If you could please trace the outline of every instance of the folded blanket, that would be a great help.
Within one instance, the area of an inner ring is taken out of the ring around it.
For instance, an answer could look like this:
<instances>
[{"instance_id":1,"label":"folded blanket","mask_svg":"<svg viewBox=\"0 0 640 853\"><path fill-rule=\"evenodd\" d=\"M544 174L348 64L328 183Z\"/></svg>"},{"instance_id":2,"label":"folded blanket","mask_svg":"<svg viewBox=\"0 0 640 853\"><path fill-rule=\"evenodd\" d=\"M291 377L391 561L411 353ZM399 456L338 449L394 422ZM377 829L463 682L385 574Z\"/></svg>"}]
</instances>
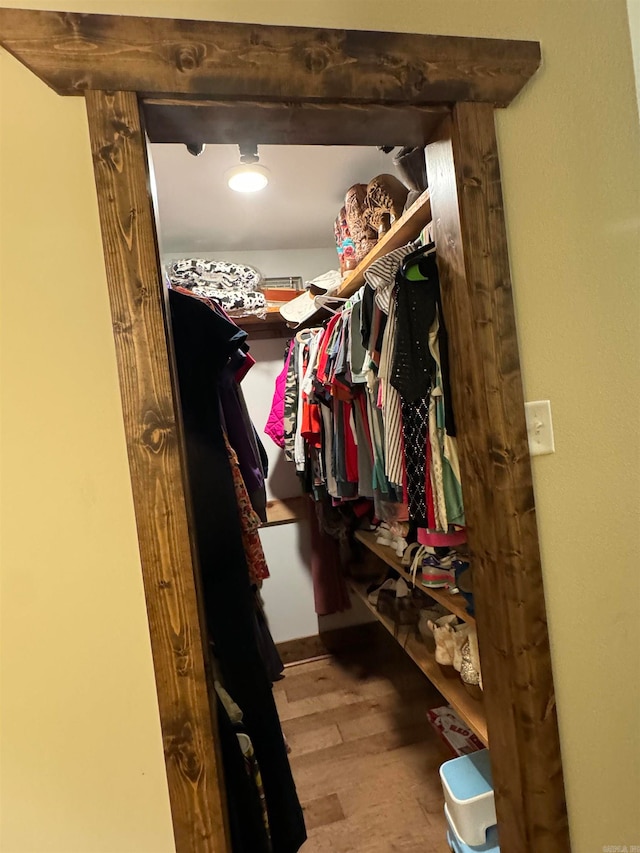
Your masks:
<instances>
[{"instance_id":1,"label":"folded blanket","mask_svg":"<svg viewBox=\"0 0 640 853\"><path fill-rule=\"evenodd\" d=\"M250 315L264 316L266 312L266 298L258 289L263 277L259 271L251 267L230 262L193 258L185 258L169 264L168 273L172 285L187 289L198 295L213 299L232 317L240 317Z\"/></svg>"}]
</instances>

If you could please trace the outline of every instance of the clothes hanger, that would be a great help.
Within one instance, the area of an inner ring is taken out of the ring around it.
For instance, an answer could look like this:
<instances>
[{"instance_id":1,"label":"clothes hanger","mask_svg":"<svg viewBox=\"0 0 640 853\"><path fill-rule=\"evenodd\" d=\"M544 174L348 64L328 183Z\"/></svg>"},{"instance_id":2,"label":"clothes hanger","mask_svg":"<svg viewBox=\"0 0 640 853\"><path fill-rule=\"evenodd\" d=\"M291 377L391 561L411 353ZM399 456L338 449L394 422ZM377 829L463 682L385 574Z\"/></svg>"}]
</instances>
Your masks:
<instances>
[{"instance_id":1,"label":"clothes hanger","mask_svg":"<svg viewBox=\"0 0 640 853\"><path fill-rule=\"evenodd\" d=\"M412 262L436 253L436 248L435 244L434 242L421 246L404 256L400 264L400 267L403 272Z\"/></svg>"},{"instance_id":2,"label":"clothes hanger","mask_svg":"<svg viewBox=\"0 0 640 853\"><path fill-rule=\"evenodd\" d=\"M432 219L422 230L419 237L419 240L422 245L430 244L435 242L433 223Z\"/></svg>"},{"instance_id":3,"label":"clothes hanger","mask_svg":"<svg viewBox=\"0 0 640 853\"><path fill-rule=\"evenodd\" d=\"M307 327L296 332L295 337L298 343L305 344L309 342L314 335L322 331L322 327L317 327Z\"/></svg>"},{"instance_id":4,"label":"clothes hanger","mask_svg":"<svg viewBox=\"0 0 640 853\"><path fill-rule=\"evenodd\" d=\"M329 295L319 295L313 298L317 308L323 308L333 315L338 314L349 300L349 298L345 298ZM332 308L331 303L337 303L341 304L341 308Z\"/></svg>"},{"instance_id":5,"label":"clothes hanger","mask_svg":"<svg viewBox=\"0 0 640 853\"><path fill-rule=\"evenodd\" d=\"M436 255L436 249L435 243L430 243L410 253L404 257L400 265L399 270L403 277L412 280L426 280L427 276L423 275L419 268L420 262L427 258Z\"/></svg>"}]
</instances>

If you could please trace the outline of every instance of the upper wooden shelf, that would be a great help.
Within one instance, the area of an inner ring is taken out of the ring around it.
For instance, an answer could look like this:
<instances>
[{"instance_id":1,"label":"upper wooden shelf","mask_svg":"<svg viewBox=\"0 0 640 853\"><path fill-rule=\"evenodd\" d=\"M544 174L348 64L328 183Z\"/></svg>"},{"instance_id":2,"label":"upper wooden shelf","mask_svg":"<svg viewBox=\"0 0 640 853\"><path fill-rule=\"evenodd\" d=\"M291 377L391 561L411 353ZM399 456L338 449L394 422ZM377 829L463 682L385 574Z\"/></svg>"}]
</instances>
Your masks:
<instances>
[{"instance_id":1,"label":"upper wooden shelf","mask_svg":"<svg viewBox=\"0 0 640 853\"><path fill-rule=\"evenodd\" d=\"M286 322L280 313L279 306L270 305L267 309L266 317L261 317L253 315L235 319L234 322L242 329L248 332L250 336L250 341L258 339L292 337L296 331L287 326Z\"/></svg>"},{"instance_id":2,"label":"upper wooden shelf","mask_svg":"<svg viewBox=\"0 0 640 853\"><path fill-rule=\"evenodd\" d=\"M376 244L359 264L344 280L336 295L342 298L346 298L354 294L365 282L364 273L371 263L395 249L400 247L417 238L422 230L431 220L431 206L429 190L427 188L402 216ZM287 326L277 306L269 306L266 317L249 316L236 320L238 326L248 331L252 339L292 336L295 332Z\"/></svg>"},{"instance_id":3,"label":"upper wooden shelf","mask_svg":"<svg viewBox=\"0 0 640 853\"><path fill-rule=\"evenodd\" d=\"M427 189L420 196L380 239L360 263L344 280L337 294L343 298L353 295L364 283L364 273L371 263L379 258L417 238L422 230L431 220L431 206L429 190Z\"/></svg>"},{"instance_id":4,"label":"upper wooden shelf","mask_svg":"<svg viewBox=\"0 0 640 853\"><path fill-rule=\"evenodd\" d=\"M393 569L409 583L413 584L410 571L402 565L400 560L390 548L376 543L376 534L368 531L355 531L355 537L371 551ZM467 613L463 596L459 594L453 594L444 589L434 589L423 587L419 581L415 585L417 589L441 604L450 612L454 614L467 623L475 624L475 619Z\"/></svg>"}]
</instances>

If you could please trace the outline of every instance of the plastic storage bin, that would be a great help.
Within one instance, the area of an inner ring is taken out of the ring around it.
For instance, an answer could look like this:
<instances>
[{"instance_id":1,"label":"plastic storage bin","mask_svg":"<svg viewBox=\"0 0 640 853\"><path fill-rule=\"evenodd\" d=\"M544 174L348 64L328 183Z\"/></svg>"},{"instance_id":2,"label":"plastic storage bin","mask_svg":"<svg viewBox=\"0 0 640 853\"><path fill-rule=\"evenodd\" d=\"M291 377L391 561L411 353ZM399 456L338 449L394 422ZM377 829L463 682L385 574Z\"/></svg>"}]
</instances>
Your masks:
<instances>
[{"instance_id":1,"label":"plastic storage bin","mask_svg":"<svg viewBox=\"0 0 640 853\"><path fill-rule=\"evenodd\" d=\"M486 834L488 829L496 825L495 803L489 756L489 750L486 749L445 762L440 768L440 775L443 788L448 820L458 839L472 848L477 848L486 843Z\"/></svg>"},{"instance_id":2,"label":"plastic storage bin","mask_svg":"<svg viewBox=\"0 0 640 853\"><path fill-rule=\"evenodd\" d=\"M485 843L478 846L471 846L464 843L456 834L454 829L451 824L446 805L445 806L445 816L447 819L449 828L447 834L447 840L452 853L500 853L498 841L497 826L490 827L487 832Z\"/></svg>"}]
</instances>

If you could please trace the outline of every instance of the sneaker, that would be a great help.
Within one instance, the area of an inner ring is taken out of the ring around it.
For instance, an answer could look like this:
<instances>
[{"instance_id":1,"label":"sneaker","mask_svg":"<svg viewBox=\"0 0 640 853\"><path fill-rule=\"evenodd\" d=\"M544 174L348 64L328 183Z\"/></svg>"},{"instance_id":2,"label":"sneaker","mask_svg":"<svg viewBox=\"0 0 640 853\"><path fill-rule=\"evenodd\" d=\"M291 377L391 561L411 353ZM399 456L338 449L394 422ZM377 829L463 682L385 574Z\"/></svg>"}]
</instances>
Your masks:
<instances>
[{"instance_id":1,"label":"sneaker","mask_svg":"<svg viewBox=\"0 0 640 853\"><path fill-rule=\"evenodd\" d=\"M437 569L444 569L448 571L452 570L452 561L450 556L440 557L436 555L426 554L423 558L422 563L423 567L429 567Z\"/></svg>"},{"instance_id":2,"label":"sneaker","mask_svg":"<svg viewBox=\"0 0 640 853\"><path fill-rule=\"evenodd\" d=\"M420 583L425 587L433 589L455 587L455 582L454 573L450 570L431 566L423 564Z\"/></svg>"}]
</instances>

